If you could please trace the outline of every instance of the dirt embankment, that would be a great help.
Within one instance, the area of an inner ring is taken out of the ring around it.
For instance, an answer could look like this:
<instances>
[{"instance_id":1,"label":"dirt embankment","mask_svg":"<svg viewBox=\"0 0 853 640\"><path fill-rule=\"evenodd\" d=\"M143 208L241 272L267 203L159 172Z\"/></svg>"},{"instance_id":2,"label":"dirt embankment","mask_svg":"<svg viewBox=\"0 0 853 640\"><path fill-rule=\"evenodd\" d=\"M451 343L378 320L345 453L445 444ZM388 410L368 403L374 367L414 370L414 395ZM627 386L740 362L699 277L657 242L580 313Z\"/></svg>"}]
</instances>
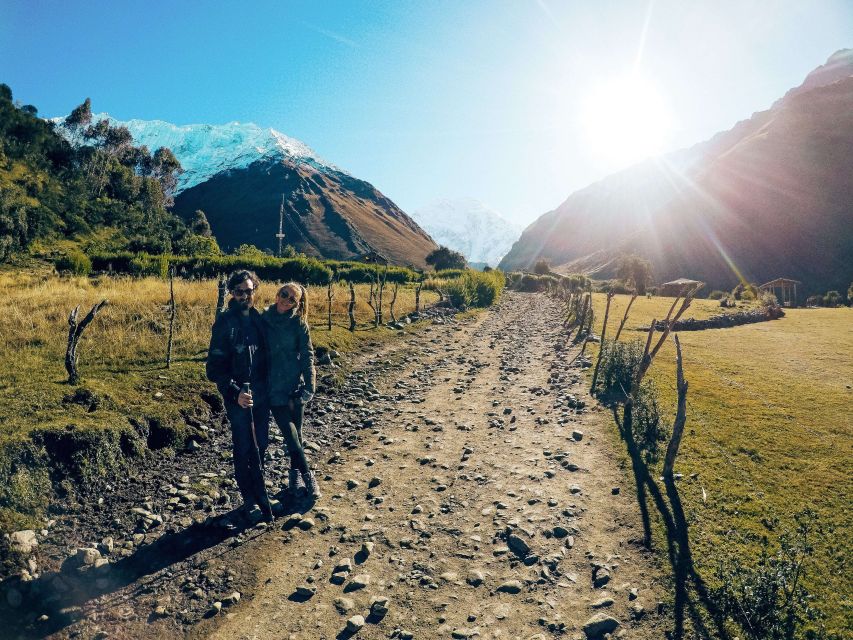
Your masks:
<instances>
[{"instance_id":1,"label":"dirt embankment","mask_svg":"<svg viewBox=\"0 0 853 640\"><path fill-rule=\"evenodd\" d=\"M184 478L155 473L143 509L167 514L163 532L130 533L114 541L111 564L42 575L39 601L26 603L26 619L14 634L26 637L89 635L102 631L116 637L311 638L361 637L366 638L503 638L600 637L606 632L638 638L662 638L666 619L657 612L663 591L658 570L638 544L642 531L633 492L619 463L609 415L592 409L577 370L567 368L554 304L542 295L508 293L501 305L473 320L438 325L410 334L380 353L361 356L341 393L316 399L306 431L324 494L316 504L287 504L289 513L270 527L260 525L236 535L216 527L222 494L229 494L226 431L217 428L206 447L207 470ZM274 487L286 476L286 460L276 441L268 467ZM214 485L220 497L200 510L185 495ZM96 543L97 536L80 533L81 542ZM176 512L167 505L190 504Z\"/></svg>"}]
</instances>

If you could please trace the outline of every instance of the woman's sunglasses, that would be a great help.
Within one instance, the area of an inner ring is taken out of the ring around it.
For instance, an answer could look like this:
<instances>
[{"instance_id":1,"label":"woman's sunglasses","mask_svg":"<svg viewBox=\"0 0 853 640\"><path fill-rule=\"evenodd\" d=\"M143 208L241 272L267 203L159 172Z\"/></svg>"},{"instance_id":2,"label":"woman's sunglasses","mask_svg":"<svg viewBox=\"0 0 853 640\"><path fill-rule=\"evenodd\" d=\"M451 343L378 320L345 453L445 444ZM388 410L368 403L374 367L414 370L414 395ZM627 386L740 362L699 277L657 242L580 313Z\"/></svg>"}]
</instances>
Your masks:
<instances>
[{"instance_id":1,"label":"woman's sunglasses","mask_svg":"<svg viewBox=\"0 0 853 640\"><path fill-rule=\"evenodd\" d=\"M282 301L289 301L295 303L299 300L298 299L292 295L286 295L279 293L278 296Z\"/></svg>"}]
</instances>

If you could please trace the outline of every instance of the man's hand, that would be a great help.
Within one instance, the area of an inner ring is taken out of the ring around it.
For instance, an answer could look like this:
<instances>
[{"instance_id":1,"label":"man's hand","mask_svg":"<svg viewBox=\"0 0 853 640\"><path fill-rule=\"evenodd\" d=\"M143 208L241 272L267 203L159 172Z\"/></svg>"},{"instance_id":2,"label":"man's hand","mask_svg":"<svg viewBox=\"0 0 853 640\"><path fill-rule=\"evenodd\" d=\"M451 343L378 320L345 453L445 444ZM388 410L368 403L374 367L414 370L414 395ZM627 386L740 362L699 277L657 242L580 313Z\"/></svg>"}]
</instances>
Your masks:
<instances>
[{"instance_id":1,"label":"man's hand","mask_svg":"<svg viewBox=\"0 0 853 640\"><path fill-rule=\"evenodd\" d=\"M303 390L300 399L303 404L306 404L312 400L314 396L314 394L309 391L306 389L307 390Z\"/></svg>"},{"instance_id":2,"label":"man's hand","mask_svg":"<svg viewBox=\"0 0 853 640\"><path fill-rule=\"evenodd\" d=\"M253 405L253 397L251 392L249 393L241 392L238 396L237 401L238 405L243 408L251 408Z\"/></svg>"}]
</instances>

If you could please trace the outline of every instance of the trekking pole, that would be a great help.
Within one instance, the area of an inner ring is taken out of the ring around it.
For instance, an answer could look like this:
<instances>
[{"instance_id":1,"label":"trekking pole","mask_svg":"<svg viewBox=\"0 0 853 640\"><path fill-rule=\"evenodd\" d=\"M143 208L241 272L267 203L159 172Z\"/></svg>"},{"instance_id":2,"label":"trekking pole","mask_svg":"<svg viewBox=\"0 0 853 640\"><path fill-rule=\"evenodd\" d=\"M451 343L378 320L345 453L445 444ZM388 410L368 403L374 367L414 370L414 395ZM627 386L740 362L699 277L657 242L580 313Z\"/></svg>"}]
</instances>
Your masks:
<instances>
[{"instance_id":1,"label":"trekking pole","mask_svg":"<svg viewBox=\"0 0 853 640\"><path fill-rule=\"evenodd\" d=\"M251 406L247 408L249 412L253 451L250 456L249 463L256 496L261 510L267 520L272 522L273 518L272 508L266 488L260 451L256 435L253 411ZM246 394L251 394L250 383L247 382L243 384L242 392Z\"/></svg>"}]
</instances>

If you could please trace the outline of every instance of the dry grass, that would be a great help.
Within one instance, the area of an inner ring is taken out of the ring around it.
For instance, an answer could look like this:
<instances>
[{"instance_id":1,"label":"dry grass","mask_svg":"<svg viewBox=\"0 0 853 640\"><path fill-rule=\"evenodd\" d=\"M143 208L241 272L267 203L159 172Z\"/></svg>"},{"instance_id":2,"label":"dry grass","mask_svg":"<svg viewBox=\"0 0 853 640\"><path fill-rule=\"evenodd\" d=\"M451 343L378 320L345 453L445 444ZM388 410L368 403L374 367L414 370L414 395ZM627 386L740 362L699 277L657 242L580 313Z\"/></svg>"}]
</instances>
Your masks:
<instances>
[{"instance_id":1,"label":"dry grass","mask_svg":"<svg viewBox=\"0 0 853 640\"><path fill-rule=\"evenodd\" d=\"M128 278L61 278L45 273L0 272L0 293L9 304L0 318L0 367L4 372L0 387L7 399L0 410L0 441L24 437L32 428L61 427L73 423L79 428L98 428L126 420L128 415L156 414L186 402L189 394L211 387L203 378L203 368L217 296L216 281L175 281L175 294L178 310L171 370L164 369L168 324L169 283L155 278L136 280ZM326 326L326 288L309 289L308 299L314 344L346 350L357 345L360 340L376 338L388 333L387 329L370 330L373 314L366 301L368 286L357 285L356 320L361 324L354 335L348 331L349 288L338 284L334 290L332 332ZM83 334L79 349L82 385L110 399L103 410L88 414L80 407L62 405L62 397L69 393L63 363L68 328L67 321L71 308L80 304L82 314L103 298L110 302ZM414 290L409 287L400 287L395 308L398 317L414 309ZM260 307L271 303L279 283L263 283L256 304ZM437 301L437 293L422 291L422 306ZM392 291L388 286L383 306L387 322ZM160 403L151 398L157 390L166 396Z\"/></svg>"},{"instance_id":2,"label":"dry grass","mask_svg":"<svg viewBox=\"0 0 853 640\"><path fill-rule=\"evenodd\" d=\"M772 540L792 521L793 514L811 507L833 534L818 540L810 584L824 611L830 615L829 628L838 632L851 628L851 586L849 563L853 525L849 500L853 489L853 430L853 309L789 309L783 319L733 328L679 333L684 353L684 371L689 384L687 426L676 469L686 477L680 486L685 503L695 557L705 578L710 577L720 556L734 554L746 564L754 560L758 541L765 536ZM675 381L674 345L670 339L650 370L669 420L674 415ZM627 326L632 329L665 316L672 298L636 299ZM612 304L608 331L612 337L629 298L617 295ZM718 310L716 301L696 300L686 316L704 317ZM606 298L597 295L595 301L597 315L596 328L600 330ZM645 334L625 330L619 340L635 339Z\"/></svg>"}]
</instances>

